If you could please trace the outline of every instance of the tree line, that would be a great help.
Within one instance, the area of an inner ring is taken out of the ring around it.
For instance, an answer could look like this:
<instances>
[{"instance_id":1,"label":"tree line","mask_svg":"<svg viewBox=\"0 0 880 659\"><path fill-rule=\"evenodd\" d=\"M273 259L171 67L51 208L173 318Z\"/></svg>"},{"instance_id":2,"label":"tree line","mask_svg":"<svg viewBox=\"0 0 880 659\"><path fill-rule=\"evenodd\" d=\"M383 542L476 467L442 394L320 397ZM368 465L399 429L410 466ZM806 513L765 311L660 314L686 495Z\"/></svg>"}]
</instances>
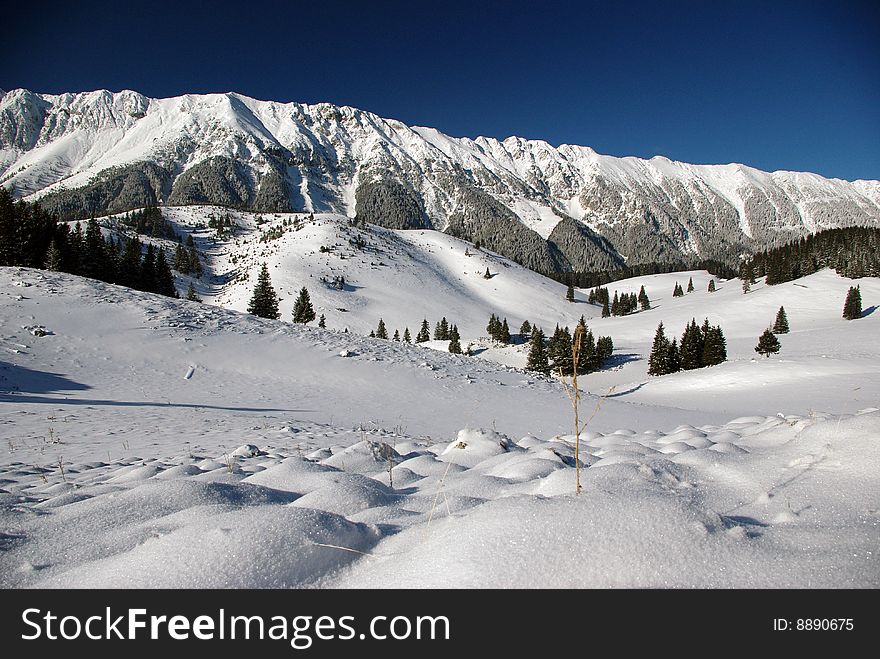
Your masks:
<instances>
[{"instance_id":1,"label":"tree line","mask_svg":"<svg viewBox=\"0 0 880 659\"><path fill-rule=\"evenodd\" d=\"M757 253L741 264L739 277L744 280L764 276L768 285L783 283L817 272L825 268L833 268L839 275L851 278L870 276L880 276L880 228L852 227L824 230L779 247Z\"/></svg>"},{"instance_id":2,"label":"tree line","mask_svg":"<svg viewBox=\"0 0 880 659\"><path fill-rule=\"evenodd\" d=\"M115 239L110 235L105 237L96 219L90 219L84 228L78 221L72 229L67 223L59 223L56 216L45 211L38 205L22 201L14 202L7 190L0 188L0 265L40 268L83 276L171 297L177 297L173 276L163 248L156 249L150 242L145 248L137 236Z\"/></svg>"}]
</instances>

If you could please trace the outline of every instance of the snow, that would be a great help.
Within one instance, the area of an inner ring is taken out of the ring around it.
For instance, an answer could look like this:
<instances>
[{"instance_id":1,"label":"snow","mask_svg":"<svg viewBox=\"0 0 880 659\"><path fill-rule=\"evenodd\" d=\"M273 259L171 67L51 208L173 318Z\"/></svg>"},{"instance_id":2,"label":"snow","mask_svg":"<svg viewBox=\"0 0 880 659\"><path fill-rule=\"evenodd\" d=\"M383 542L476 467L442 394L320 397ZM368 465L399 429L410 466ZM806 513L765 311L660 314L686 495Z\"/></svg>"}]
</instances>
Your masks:
<instances>
[{"instance_id":1,"label":"snow","mask_svg":"<svg viewBox=\"0 0 880 659\"><path fill-rule=\"evenodd\" d=\"M558 220L552 208L565 208L574 218L590 222L636 221L639 216L613 211L600 218L586 218L577 195L599 176L613 182L622 192L644 201L652 196L669 197L664 182L673 181L696 193L694 199L722 197L738 211L742 233L751 238L752 228L746 213L746 198L753 193L783 195L799 210L800 230L829 225L823 202L841 203L834 225L847 222L854 207L865 211L863 221L876 221L880 197L877 181L849 182L796 172L766 173L740 164L692 165L657 156L649 160L601 155L589 147L564 145L557 148L540 140L449 137L432 128L413 127L344 105L263 102L237 93L190 95L155 100L131 91L48 95L15 89L0 97L0 111L15 131L27 133L27 144L5 143L0 150L0 181L32 200L59 189L81 187L109 168L150 161L179 173L214 156L231 157L257 172L268 171L267 149L290 151L298 162L286 168L296 210L354 215L354 191L362 173L407 178L424 200L427 213L441 229L456 205L455 193L444 181L461 172L471 173L473 182L517 213L523 223L547 238ZM798 217L780 214L797 224Z\"/></svg>"},{"instance_id":2,"label":"snow","mask_svg":"<svg viewBox=\"0 0 880 659\"><path fill-rule=\"evenodd\" d=\"M259 319L232 310L144 294L86 279L20 268L1 268L0 273L0 546L0 586L12 587L878 587L880 423L876 313L850 323L839 318L844 292L852 282L828 272L744 295L736 282L720 282L717 293L706 294L707 272L657 275L610 285L636 291L643 282L657 308L626 318L590 319L591 326L614 337L619 353L636 357L581 381L592 392L617 387L606 399L583 393L582 420L597 411L580 437L581 494L576 497L574 446L570 404L560 382L489 361L335 331ZM732 360L716 368L646 379L645 353L659 319L676 335L693 315L723 324ZM792 327L776 360L748 353L782 301ZM588 310L588 305L509 293L533 315ZM436 270L413 270L425 290L437 289L439 264L426 257ZM475 300L461 311L461 327L488 316ZM859 279L866 307L880 296L880 281ZM693 276L697 291L673 301L672 286ZM424 244L413 255L453 244L413 233ZM28 332L33 325L48 329L43 337Z\"/></svg>"}]
</instances>

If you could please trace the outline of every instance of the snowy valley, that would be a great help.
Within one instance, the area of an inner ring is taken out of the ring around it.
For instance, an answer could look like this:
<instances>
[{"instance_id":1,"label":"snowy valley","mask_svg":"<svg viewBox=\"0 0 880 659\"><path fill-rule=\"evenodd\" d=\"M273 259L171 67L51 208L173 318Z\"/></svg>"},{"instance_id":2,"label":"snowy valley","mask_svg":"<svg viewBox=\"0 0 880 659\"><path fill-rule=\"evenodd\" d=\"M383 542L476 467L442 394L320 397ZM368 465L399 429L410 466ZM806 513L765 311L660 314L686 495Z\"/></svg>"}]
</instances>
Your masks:
<instances>
[{"instance_id":1,"label":"snowy valley","mask_svg":"<svg viewBox=\"0 0 880 659\"><path fill-rule=\"evenodd\" d=\"M262 213L187 205L162 211L182 239L191 236L205 263L201 278L176 275L181 294L191 282L204 303L162 297L63 273L16 267L0 267L0 544L0 576L5 587L880 587L877 553L880 527L880 350L877 345L880 279L846 279L828 270L772 287L758 281L746 295L739 280L726 281L699 270L612 281L610 291L648 293L651 309L606 319L581 288L566 302L566 287L491 251L429 229L404 231L355 222L338 214ZM614 354L604 369L579 377L581 421L589 421L577 444L582 492L575 495L575 437L567 379L526 371L527 342L500 345L486 336L490 313L507 319L514 334L524 319L546 331L584 319L592 331L614 338ZM648 357L658 323L677 337L692 318L723 327L729 359L719 366L649 377ZM417 345L366 337L381 317L389 330L417 332L423 317L433 326L442 316L455 323L472 355L450 355L440 340ZM267 320L244 313L263 262L280 297L281 320ZM783 304L791 327L777 356L760 357L753 347ZM290 323L294 296L304 285L327 329ZM844 296L857 283L866 307L858 321L841 319ZM206 222L223 215L239 229L221 240ZM674 299L673 288L691 280L695 291ZM174 241L144 239L173 253ZM103 218L104 233L116 233L115 219Z\"/></svg>"}]
</instances>

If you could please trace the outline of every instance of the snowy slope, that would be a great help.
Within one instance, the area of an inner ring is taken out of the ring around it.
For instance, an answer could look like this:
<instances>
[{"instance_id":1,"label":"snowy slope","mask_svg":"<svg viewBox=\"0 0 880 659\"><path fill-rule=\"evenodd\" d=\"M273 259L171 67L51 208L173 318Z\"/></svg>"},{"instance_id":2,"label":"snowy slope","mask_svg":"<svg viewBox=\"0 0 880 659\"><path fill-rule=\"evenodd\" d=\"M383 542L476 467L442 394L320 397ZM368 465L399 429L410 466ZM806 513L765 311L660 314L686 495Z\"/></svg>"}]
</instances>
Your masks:
<instances>
[{"instance_id":1,"label":"snowy slope","mask_svg":"<svg viewBox=\"0 0 880 659\"><path fill-rule=\"evenodd\" d=\"M584 492L575 498L569 403L559 383L477 359L258 318L219 308L143 294L81 278L5 267L0 270L0 456L0 577L4 586L218 586L656 586L878 587L877 565L880 411L840 414L726 416L710 409L680 409L681 391L656 390L653 404L626 394L605 400L581 440ZM802 315L790 304L793 333L805 331L803 348L778 370L803 367L807 343L836 360L847 358L874 316L826 330L825 344ZM788 386L793 408L816 384L807 381ZM763 390L732 392L740 405L750 395L755 409L762 407ZM852 386L876 386L876 373L848 374ZM828 407L839 406L850 392L828 390ZM831 285L822 272L806 282L815 289ZM862 280L863 297L870 305L876 282ZM875 347L864 345L864 362L877 366ZM733 303L718 292L714 305L716 314ZM586 395L584 405L592 410L598 399ZM697 305L694 292L678 303Z\"/></svg>"},{"instance_id":2,"label":"snowy slope","mask_svg":"<svg viewBox=\"0 0 880 659\"><path fill-rule=\"evenodd\" d=\"M539 140L448 137L435 129L412 127L350 107L260 101L232 93L152 99L131 91L49 95L14 89L0 98L0 183L31 199L42 198L62 211L78 208L85 201L51 201L47 194L103 181L101 209L88 209L88 214L143 205L145 198L177 202L242 204L264 210L305 211L367 216L367 220L396 228L401 224L468 231L471 218L498 229L506 225L498 210L485 210L496 202L529 231L530 240L566 243L554 230L566 216L595 229L613 244L617 256L637 261L673 259L696 254L720 259L821 228L880 223L877 181L849 182L796 172L767 173L741 165L689 165L658 156L649 160L603 156L586 147L563 145L557 148ZM570 264L601 264L590 251L569 244L563 251ZM507 246L507 255L525 262L524 246ZM559 266L544 259L541 267Z\"/></svg>"},{"instance_id":3,"label":"snowy slope","mask_svg":"<svg viewBox=\"0 0 880 659\"><path fill-rule=\"evenodd\" d=\"M582 315L596 336L612 336L616 352L610 368L581 379L581 385L595 394L606 394L610 388L631 400L734 415L788 413L807 414L811 411L855 412L880 400L880 352L873 341L880 319L875 312L852 324L840 319L847 288L858 283L868 312L880 297L880 284L876 278L848 279L827 271L775 286L756 283L749 294L743 294L740 280L726 281L716 278L716 293L706 292L711 275L702 270L640 277L609 283L610 293L637 293L644 285L653 308L624 317L601 318L601 307L587 303L588 290L576 290L574 305L565 301L565 287L495 254L433 230L397 231L373 226L355 227L346 218L330 215L258 214L207 207L162 209L181 236L192 235L206 259L203 279L178 278L181 294L192 280L205 302L245 312L262 262L267 264L279 297L282 320L291 320L294 300L301 287L306 286L317 314L326 316L326 327L363 336L374 330L382 317L390 336L407 328L414 338L424 317L432 330L442 316L459 327L463 346L482 360L517 368L525 367L528 345L518 339L513 345L501 346L488 339L486 328L490 313L506 319L514 335L524 320L542 327L549 337L556 325L573 328ZM657 325L663 321L668 337L680 337L689 320L720 325L727 340L728 362L712 369L680 373L658 379L647 377L647 360ZM793 331L780 338L784 349L772 359L761 359L754 351L758 336L771 325L780 306L785 306ZM234 238L218 241L205 225L208 217L226 213L241 227ZM676 282L685 287L691 278L696 290L682 298L671 297ZM277 240L262 239L287 223L287 227ZM431 341L425 345L445 352L448 343ZM336 276L346 279L342 291L332 284ZM757 401L752 393L757 382L763 393ZM172 253L175 244L165 241L166 250ZM484 279L487 267L493 277Z\"/></svg>"}]
</instances>

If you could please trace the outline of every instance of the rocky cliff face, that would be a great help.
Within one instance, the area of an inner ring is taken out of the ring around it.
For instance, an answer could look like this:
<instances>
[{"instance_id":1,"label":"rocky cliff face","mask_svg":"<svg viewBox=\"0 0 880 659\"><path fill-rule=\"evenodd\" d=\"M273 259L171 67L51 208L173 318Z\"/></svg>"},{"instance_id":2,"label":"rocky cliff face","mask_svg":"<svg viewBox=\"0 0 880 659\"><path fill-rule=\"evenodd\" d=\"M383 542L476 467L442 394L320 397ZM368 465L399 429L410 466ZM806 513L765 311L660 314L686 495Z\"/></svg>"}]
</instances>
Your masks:
<instances>
[{"instance_id":1,"label":"rocky cliff face","mask_svg":"<svg viewBox=\"0 0 880 659\"><path fill-rule=\"evenodd\" d=\"M519 139L453 138L429 128L412 127L349 107L259 101L235 94L193 95L153 100L132 91L50 95L15 89L0 96L0 182L20 197L37 200L67 217L84 217L157 203L176 205L207 203L270 211L336 212L391 228L435 228L477 241L537 270L602 269L621 264L697 257L733 261L742 253L773 245L822 228L859 225L880 226L880 182L846 182L804 173L759 171L742 165L691 165L657 157L648 160L603 156L588 148Z\"/></svg>"}]
</instances>

